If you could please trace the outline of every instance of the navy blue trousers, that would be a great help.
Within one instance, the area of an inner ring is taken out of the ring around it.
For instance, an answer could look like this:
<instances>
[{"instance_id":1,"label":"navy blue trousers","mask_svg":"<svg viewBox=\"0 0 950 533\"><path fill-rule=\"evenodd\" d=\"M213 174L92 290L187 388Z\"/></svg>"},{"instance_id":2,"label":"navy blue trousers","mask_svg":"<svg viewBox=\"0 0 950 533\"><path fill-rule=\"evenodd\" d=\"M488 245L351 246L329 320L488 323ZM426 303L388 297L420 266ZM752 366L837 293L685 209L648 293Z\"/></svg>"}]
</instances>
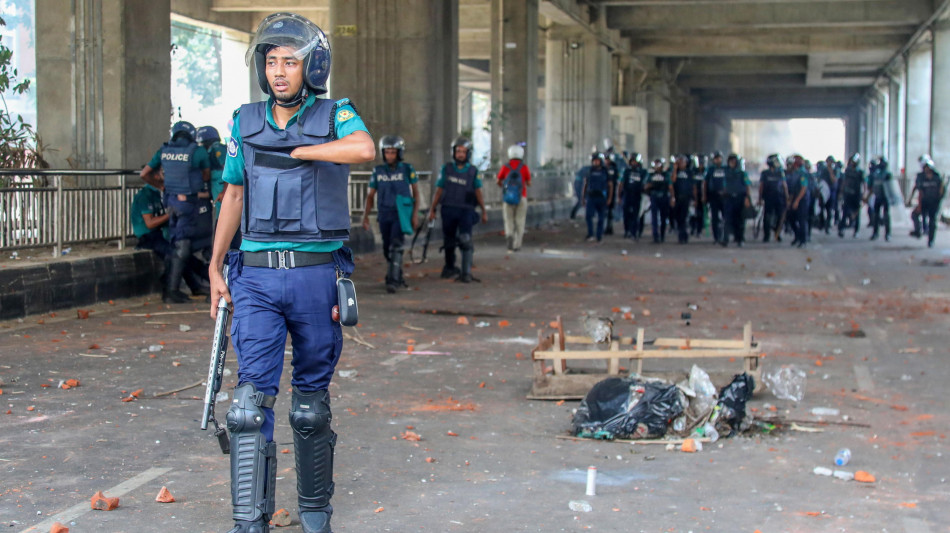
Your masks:
<instances>
[{"instance_id":1,"label":"navy blue trousers","mask_svg":"<svg viewBox=\"0 0 950 533\"><path fill-rule=\"evenodd\" d=\"M232 343L237 355L239 384L250 383L266 395L277 396L284 363L284 352L288 332L291 337L293 351L291 384L302 392L309 393L328 388L342 349L342 333L340 324L331 318L331 309L337 303L336 268L335 263L281 270L262 267L243 267L241 252L233 252L228 255L230 288L234 311L231 329ZM274 409L264 409L266 416L262 431L269 441L273 440L274 424Z\"/></svg>"},{"instance_id":2,"label":"navy blue trousers","mask_svg":"<svg viewBox=\"0 0 950 533\"><path fill-rule=\"evenodd\" d=\"M598 242L602 240L607 213L607 202L606 198L594 198L588 195L586 202L585 216L587 227L587 238L595 236ZM597 219L595 230L594 220L595 215Z\"/></svg>"},{"instance_id":3,"label":"navy blue trousers","mask_svg":"<svg viewBox=\"0 0 950 533\"><path fill-rule=\"evenodd\" d=\"M670 211L670 197L665 196L651 196L651 220L653 240L656 244L665 240L666 229Z\"/></svg>"}]
</instances>

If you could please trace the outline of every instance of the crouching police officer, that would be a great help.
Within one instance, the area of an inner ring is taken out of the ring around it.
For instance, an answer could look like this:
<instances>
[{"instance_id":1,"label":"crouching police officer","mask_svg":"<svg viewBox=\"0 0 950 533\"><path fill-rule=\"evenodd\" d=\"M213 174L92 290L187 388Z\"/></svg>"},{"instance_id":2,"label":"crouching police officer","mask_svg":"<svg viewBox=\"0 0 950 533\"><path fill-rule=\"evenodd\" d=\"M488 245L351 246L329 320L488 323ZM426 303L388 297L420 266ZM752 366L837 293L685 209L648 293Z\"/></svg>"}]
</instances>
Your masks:
<instances>
[{"instance_id":1,"label":"crouching police officer","mask_svg":"<svg viewBox=\"0 0 950 533\"><path fill-rule=\"evenodd\" d=\"M212 224L212 207L206 183L210 181L210 164L207 151L195 142L196 130L190 122L180 121L173 125L171 139L161 147L140 173L143 180L154 186L160 183L156 172L161 169L164 175L164 202L169 215L169 236L173 250L166 258L165 285L163 291L163 301L167 303L183 303L191 300L178 288L183 277L194 294L208 294L207 289L202 287L197 279L191 275L198 260L192 256L194 251L208 248L211 244Z\"/></svg>"},{"instance_id":2,"label":"crouching police officer","mask_svg":"<svg viewBox=\"0 0 950 533\"><path fill-rule=\"evenodd\" d=\"M350 226L347 190L349 165L371 161L376 155L373 141L349 100L317 99L325 93L331 60L329 44L323 30L297 14L277 13L262 20L245 58L254 64L261 90L269 95L268 100L244 105L235 113L223 178L229 184L223 197L210 270L213 302L223 297L234 305L231 334L238 361L238 383L226 418L231 440L231 481L234 527L229 533L266 533L272 512L277 471L273 408L278 391L288 331L292 340L293 389L289 421L294 433L299 517L304 533L330 533L333 486L333 458L336 436L331 427L330 395L327 390L342 349L342 332L331 311L338 298L337 279L353 272L351 253L341 243L348 238ZM230 241L239 226L243 234L241 250L227 253ZM227 255L229 284L225 284L220 270Z\"/></svg>"},{"instance_id":3,"label":"crouching police officer","mask_svg":"<svg viewBox=\"0 0 950 533\"><path fill-rule=\"evenodd\" d=\"M380 153L384 163L375 167L370 179L362 223L364 229L369 229L369 215L378 194L377 218L383 243L383 253L388 265L385 281L387 293L394 293L400 287L407 287L402 272L405 235L411 235L417 226L417 177L413 166L403 161L405 142L400 136L386 135L379 141Z\"/></svg>"},{"instance_id":4,"label":"crouching police officer","mask_svg":"<svg viewBox=\"0 0 950 533\"><path fill-rule=\"evenodd\" d=\"M474 247L472 235L472 228L478 218L474 211L476 204L482 209L481 222L487 222L487 214L481 190L482 182L478 176L477 168L470 164L472 145L470 139L460 136L454 140L451 147L452 160L443 166L436 184L436 190L428 215L429 221L434 220L436 205L442 204L441 212L445 261L441 276L447 279L457 276L456 280L465 283L477 281L472 275ZM461 251L461 271L455 265L456 256L455 251L456 245Z\"/></svg>"}]
</instances>

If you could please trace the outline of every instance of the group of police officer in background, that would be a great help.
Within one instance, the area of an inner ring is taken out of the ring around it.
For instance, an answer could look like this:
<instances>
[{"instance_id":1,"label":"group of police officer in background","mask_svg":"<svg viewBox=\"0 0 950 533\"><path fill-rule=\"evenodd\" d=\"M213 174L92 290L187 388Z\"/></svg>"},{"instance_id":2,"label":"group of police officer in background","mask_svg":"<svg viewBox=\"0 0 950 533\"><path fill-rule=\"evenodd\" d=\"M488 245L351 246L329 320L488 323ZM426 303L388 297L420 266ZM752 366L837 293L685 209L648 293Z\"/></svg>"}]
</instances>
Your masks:
<instances>
[{"instance_id":1,"label":"group of police officer in background","mask_svg":"<svg viewBox=\"0 0 950 533\"><path fill-rule=\"evenodd\" d=\"M165 303L183 303L191 300L179 287L183 279L193 295L210 296L208 285L207 259L210 255L214 223L225 187L222 177L226 150L216 129L210 125L196 129L189 121L179 121L172 126L170 140L162 145L139 174L146 184L134 197L130 214L133 230L139 240L138 249L152 249L166 263L162 281L162 296Z\"/></svg>"},{"instance_id":2,"label":"group of police officer in background","mask_svg":"<svg viewBox=\"0 0 950 533\"><path fill-rule=\"evenodd\" d=\"M746 220L759 218L763 242L782 241L782 233L791 233L793 246L803 247L810 241L813 226L829 234L834 227L841 238L849 228L856 239L860 229L862 204L866 205L872 233L870 240L878 239L883 226L885 241L891 238L890 200L894 180L885 157L877 157L870 163L867 174L861 167L861 156L855 152L844 165L830 156L815 168L798 154L784 160L777 154L770 155L759 179L757 209L753 207L751 183L738 154L729 154L724 165L722 153L671 156L669 163L663 158L654 158L647 168L640 153L620 156L607 141L606 151L593 151L590 165L582 167L575 176L574 187L577 201L571 213L573 219L584 206L588 242L601 242L604 235L611 235L614 206L621 206L625 238L639 240L644 230L646 213L641 213L642 199L648 197L653 243L665 242L667 227L676 228L679 243L686 244L691 236L702 236L708 215L714 242L726 247L732 242L741 247L745 241ZM920 157L921 169L916 178L917 205L912 213L914 228L910 235L920 238L927 233L929 247L933 247L940 202L947 188L929 156Z\"/></svg>"}]
</instances>

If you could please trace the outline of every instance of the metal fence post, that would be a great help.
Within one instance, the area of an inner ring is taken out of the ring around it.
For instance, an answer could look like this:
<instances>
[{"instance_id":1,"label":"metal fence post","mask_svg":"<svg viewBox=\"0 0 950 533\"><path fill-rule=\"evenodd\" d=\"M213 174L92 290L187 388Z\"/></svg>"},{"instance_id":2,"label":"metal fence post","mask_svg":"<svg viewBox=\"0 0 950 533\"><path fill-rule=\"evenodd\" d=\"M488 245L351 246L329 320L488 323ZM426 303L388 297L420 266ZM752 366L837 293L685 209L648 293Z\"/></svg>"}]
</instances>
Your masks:
<instances>
[{"instance_id":1,"label":"metal fence post","mask_svg":"<svg viewBox=\"0 0 950 533\"><path fill-rule=\"evenodd\" d=\"M128 233L127 228L129 217L128 211L129 207L126 196L127 191L126 176L124 175L119 175L120 185L120 209L121 217L119 225L120 233L118 245L118 250L124 250L126 237Z\"/></svg>"},{"instance_id":2,"label":"metal fence post","mask_svg":"<svg viewBox=\"0 0 950 533\"><path fill-rule=\"evenodd\" d=\"M56 184L55 207L54 232L55 238L54 257L61 256L63 245L63 212L64 208L63 187L63 175L55 175Z\"/></svg>"}]
</instances>

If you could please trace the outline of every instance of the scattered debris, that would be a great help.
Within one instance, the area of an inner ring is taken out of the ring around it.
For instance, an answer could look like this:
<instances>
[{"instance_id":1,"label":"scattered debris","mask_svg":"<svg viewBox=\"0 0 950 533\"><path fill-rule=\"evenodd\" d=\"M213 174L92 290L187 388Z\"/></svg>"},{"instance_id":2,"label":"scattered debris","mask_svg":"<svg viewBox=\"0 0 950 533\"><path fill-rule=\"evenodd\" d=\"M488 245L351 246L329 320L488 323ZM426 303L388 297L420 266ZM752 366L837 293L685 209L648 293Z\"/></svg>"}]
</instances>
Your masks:
<instances>
[{"instance_id":1,"label":"scattered debris","mask_svg":"<svg viewBox=\"0 0 950 533\"><path fill-rule=\"evenodd\" d=\"M76 379L68 379L60 384L60 389L67 390L71 388L80 387L80 381Z\"/></svg>"},{"instance_id":2,"label":"scattered debris","mask_svg":"<svg viewBox=\"0 0 950 533\"><path fill-rule=\"evenodd\" d=\"M489 322L481 321L479 323L478 321L475 325L476 328L483 328L490 327L491 324Z\"/></svg>"},{"instance_id":3,"label":"scattered debris","mask_svg":"<svg viewBox=\"0 0 950 533\"><path fill-rule=\"evenodd\" d=\"M683 441L681 447L681 451L689 453L694 453L702 450L702 442L698 440L692 438L688 438Z\"/></svg>"},{"instance_id":4,"label":"scattered debris","mask_svg":"<svg viewBox=\"0 0 950 533\"><path fill-rule=\"evenodd\" d=\"M583 317L582 324L584 330L594 343L607 343L611 340L614 324L612 319L608 317Z\"/></svg>"},{"instance_id":5,"label":"scattered debris","mask_svg":"<svg viewBox=\"0 0 950 533\"><path fill-rule=\"evenodd\" d=\"M179 331L183 332L187 332L191 330L192 329L190 325L184 324L179 324Z\"/></svg>"},{"instance_id":6,"label":"scattered debris","mask_svg":"<svg viewBox=\"0 0 950 533\"><path fill-rule=\"evenodd\" d=\"M814 407L811 411L812 414L818 416L840 416L840 412L837 408L820 407Z\"/></svg>"},{"instance_id":7,"label":"scattered debris","mask_svg":"<svg viewBox=\"0 0 950 533\"><path fill-rule=\"evenodd\" d=\"M569 502L569 507L571 511L588 513L592 511L592 507L590 503L584 500L573 500Z\"/></svg>"},{"instance_id":8,"label":"scattered debris","mask_svg":"<svg viewBox=\"0 0 950 533\"><path fill-rule=\"evenodd\" d=\"M422 440L422 437L418 434L410 430L408 430L400 434L400 437L404 440L417 442Z\"/></svg>"},{"instance_id":9,"label":"scattered debris","mask_svg":"<svg viewBox=\"0 0 950 533\"><path fill-rule=\"evenodd\" d=\"M291 517L289 512L286 509L282 508L273 513L270 524L276 527L285 527L291 525Z\"/></svg>"},{"instance_id":10,"label":"scattered debris","mask_svg":"<svg viewBox=\"0 0 950 533\"><path fill-rule=\"evenodd\" d=\"M467 317L463 316L459 316L457 319L456 324L459 325L469 325L470 323Z\"/></svg>"},{"instance_id":11,"label":"scattered debris","mask_svg":"<svg viewBox=\"0 0 950 533\"><path fill-rule=\"evenodd\" d=\"M93 495L90 501L92 510L111 511L119 507L119 497L112 498L108 498L100 491L99 491Z\"/></svg>"},{"instance_id":12,"label":"scattered debris","mask_svg":"<svg viewBox=\"0 0 950 533\"><path fill-rule=\"evenodd\" d=\"M69 533L70 529L59 522L56 522L51 526L50 533Z\"/></svg>"},{"instance_id":13,"label":"scattered debris","mask_svg":"<svg viewBox=\"0 0 950 533\"><path fill-rule=\"evenodd\" d=\"M354 378L358 375L358 371L354 369L347 369L343 370L338 370L338 375L342 378Z\"/></svg>"},{"instance_id":14,"label":"scattered debris","mask_svg":"<svg viewBox=\"0 0 950 533\"><path fill-rule=\"evenodd\" d=\"M601 439L662 437L666 432L669 421L678 416L684 410L676 386L654 381L646 381L636 378L608 378L596 384L588 393L576 411L572 423L572 433L576 436L588 438Z\"/></svg>"},{"instance_id":15,"label":"scattered debris","mask_svg":"<svg viewBox=\"0 0 950 533\"><path fill-rule=\"evenodd\" d=\"M763 374L762 379L765 384L774 395L779 399L788 400L799 402L804 398L804 394L807 378L806 372L794 365L784 365L771 371Z\"/></svg>"},{"instance_id":16,"label":"scattered debris","mask_svg":"<svg viewBox=\"0 0 950 533\"><path fill-rule=\"evenodd\" d=\"M160 490L155 499L156 502L163 503L174 503L176 500L165 485Z\"/></svg>"},{"instance_id":17,"label":"scattered debris","mask_svg":"<svg viewBox=\"0 0 950 533\"><path fill-rule=\"evenodd\" d=\"M854 479L859 482L864 483L874 483L876 480L875 476L865 471L857 471L854 475Z\"/></svg>"},{"instance_id":18,"label":"scattered debris","mask_svg":"<svg viewBox=\"0 0 950 533\"><path fill-rule=\"evenodd\" d=\"M90 310L78 309L77 310L77 319L84 320L88 319L91 312L94 312Z\"/></svg>"},{"instance_id":19,"label":"scattered debris","mask_svg":"<svg viewBox=\"0 0 950 533\"><path fill-rule=\"evenodd\" d=\"M195 382L186 386L171 390L157 393L154 394L153 397L162 397L193 388L201 385L206 382L203 380L199 380ZM132 397L138 397L136 393L132 393ZM141 393L141 389L135 392Z\"/></svg>"}]
</instances>

